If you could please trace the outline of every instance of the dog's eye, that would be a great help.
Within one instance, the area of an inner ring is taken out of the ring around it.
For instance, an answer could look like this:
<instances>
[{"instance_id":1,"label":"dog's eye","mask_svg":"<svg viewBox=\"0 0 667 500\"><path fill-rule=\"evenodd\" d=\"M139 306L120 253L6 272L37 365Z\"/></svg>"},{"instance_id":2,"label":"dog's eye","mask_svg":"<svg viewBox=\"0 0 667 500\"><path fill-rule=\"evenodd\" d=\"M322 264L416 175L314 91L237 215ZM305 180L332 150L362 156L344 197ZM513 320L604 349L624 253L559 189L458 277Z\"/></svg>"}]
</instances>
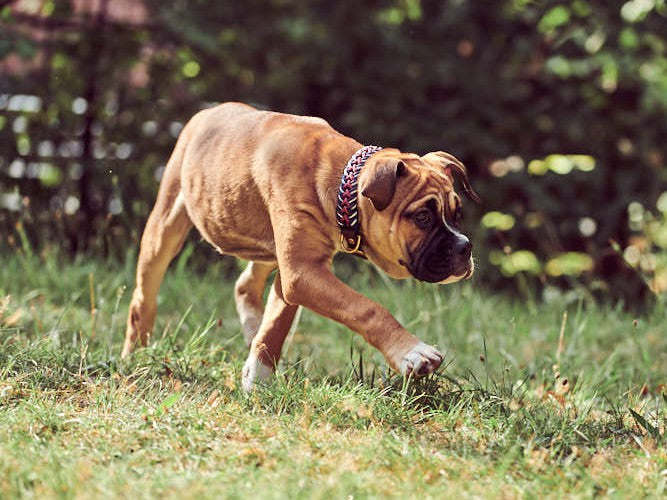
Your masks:
<instances>
[{"instance_id":1,"label":"dog's eye","mask_svg":"<svg viewBox=\"0 0 667 500\"><path fill-rule=\"evenodd\" d=\"M430 223L431 219L431 215L430 211L426 209L422 209L413 215L413 220L418 227L422 228L426 228Z\"/></svg>"}]
</instances>

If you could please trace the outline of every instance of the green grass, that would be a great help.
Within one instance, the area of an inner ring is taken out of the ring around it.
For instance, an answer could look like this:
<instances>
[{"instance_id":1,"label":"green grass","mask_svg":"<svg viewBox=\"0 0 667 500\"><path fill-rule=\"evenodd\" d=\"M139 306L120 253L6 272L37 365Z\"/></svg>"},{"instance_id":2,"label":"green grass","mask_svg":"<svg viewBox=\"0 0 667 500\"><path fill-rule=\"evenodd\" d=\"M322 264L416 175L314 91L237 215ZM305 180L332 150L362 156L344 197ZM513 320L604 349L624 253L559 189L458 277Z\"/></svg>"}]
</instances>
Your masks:
<instances>
[{"instance_id":1,"label":"green grass","mask_svg":"<svg viewBox=\"0 0 667 500\"><path fill-rule=\"evenodd\" d=\"M53 255L16 255L2 257L0 268L0 443L0 497L113 497L340 498L547 497L663 497L667 492L667 337L664 305L639 318L627 314L620 308L594 304L583 290L551 295L549 302L514 301L477 288L474 283L441 287L412 282L396 283L369 269L353 275L343 263L338 270L351 285L382 303L423 340L438 345L446 354L446 365L436 375L418 383L404 381L388 372L381 356L345 328L304 310L288 340L277 380L247 397L240 389L240 369L246 356L232 299L232 280L214 257L205 272L196 274L187 266L187 253L172 266L162 289L154 344L126 361L118 360L132 280L133 256L124 264L80 259L72 264Z\"/></svg>"}]
</instances>

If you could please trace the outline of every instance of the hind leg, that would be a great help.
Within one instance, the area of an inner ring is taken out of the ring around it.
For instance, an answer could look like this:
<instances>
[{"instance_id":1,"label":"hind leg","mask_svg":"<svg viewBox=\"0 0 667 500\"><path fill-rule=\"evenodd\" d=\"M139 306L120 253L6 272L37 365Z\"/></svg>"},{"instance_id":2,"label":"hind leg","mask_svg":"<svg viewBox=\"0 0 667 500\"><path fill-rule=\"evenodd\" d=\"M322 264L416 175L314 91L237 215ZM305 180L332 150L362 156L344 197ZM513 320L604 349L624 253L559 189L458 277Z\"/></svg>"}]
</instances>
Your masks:
<instances>
[{"instance_id":1,"label":"hind leg","mask_svg":"<svg viewBox=\"0 0 667 500\"><path fill-rule=\"evenodd\" d=\"M157 295L166 270L171 261L181 249L192 224L185 207L182 195L163 184L154 208L147 222L142 238L136 273L136 284L130 304L127 322L125 341L121 357L127 357L137 345L147 346L153 328L157 307Z\"/></svg>"},{"instance_id":2,"label":"hind leg","mask_svg":"<svg viewBox=\"0 0 667 500\"><path fill-rule=\"evenodd\" d=\"M268 263L250 262L235 283L235 299L236 307L241 323L243 335L247 346L249 347L259 328L261 323L264 310L263 303L263 294L268 277L276 267L276 263Z\"/></svg>"},{"instance_id":3,"label":"hind leg","mask_svg":"<svg viewBox=\"0 0 667 500\"><path fill-rule=\"evenodd\" d=\"M258 381L265 380L272 376L279 360L283 344L294 319L299 306L289 304L285 301L279 272L275 278L268 297L265 311L258 331L252 342L249 355L242 371L242 386L245 391L250 391Z\"/></svg>"}]
</instances>

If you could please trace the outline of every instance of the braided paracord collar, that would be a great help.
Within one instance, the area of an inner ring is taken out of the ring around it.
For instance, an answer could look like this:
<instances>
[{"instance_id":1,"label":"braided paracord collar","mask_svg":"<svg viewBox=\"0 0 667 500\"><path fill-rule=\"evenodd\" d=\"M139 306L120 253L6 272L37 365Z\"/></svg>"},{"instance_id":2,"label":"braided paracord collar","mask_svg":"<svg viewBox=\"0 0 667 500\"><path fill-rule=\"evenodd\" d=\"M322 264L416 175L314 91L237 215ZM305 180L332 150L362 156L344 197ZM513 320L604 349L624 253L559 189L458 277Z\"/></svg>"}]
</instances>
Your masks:
<instances>
[{"instance_id":1,"label":"braided paracord collar","mask_svg":"<svg viewBox=\"0 0 667 500\"><path fill-rule=\"evenodd\" d=\"M360 251L361 242L360 227L358 208L358 177L361 170L368 158L382 148L378 146L364 146L354 153L348 162L344 170L339 188L336 212L337 222L341 232L341 245L343 250L347 253L355 253Z\"/></svg>"}]
</instances>

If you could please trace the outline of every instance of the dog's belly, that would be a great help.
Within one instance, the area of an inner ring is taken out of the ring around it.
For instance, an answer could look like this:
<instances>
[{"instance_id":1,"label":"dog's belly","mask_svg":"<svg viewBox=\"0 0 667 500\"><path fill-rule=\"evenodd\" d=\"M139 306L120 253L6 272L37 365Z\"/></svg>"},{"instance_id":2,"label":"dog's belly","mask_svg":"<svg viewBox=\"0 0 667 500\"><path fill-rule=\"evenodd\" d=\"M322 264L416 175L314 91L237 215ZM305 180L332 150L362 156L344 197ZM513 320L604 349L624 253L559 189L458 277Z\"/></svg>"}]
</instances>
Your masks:
<instances>
[{"instance_id":1,"label":"dog's belly","mask_svg":"<svg viewBox=\"0 0 667 500\"><path fill-rule=\"evenodd\" d=\"M205 239L221 253L235 256L243 259L252 261L271 262L276 261L275 250L275 246L273 240L259 239L251 239L246 236L232 235L219 236L199 230Z\"/></svg>"},{"instance_id":2,"label":"dog's belly","mask_svg":"<svg viewBox=\"0 0 667 500\"><path fill-rule=\"evenodd\" d=\"M245 247L231 244L224 246L213 244L216 249L221 253L235 256L249 261L262 262L274 262L277 260L274 252L273 252L268 249L264 249L256 247Z\"/></svg>"},{"instance_id":3,"label":"dog's belly","mask_svg":"<svg viewBox=\"0 0 667 500\"><path fill-rule=\"evenodd\" d=\"M272 228L269 222L268 214L258 213L257 209L250 210L250 205L238 199L233 200L203 196L194 199L188 196L187 189L185 193L185 204L190 218L202 237L221 253L232 255L248 260L259 261L275 261L275 245Z\"/></svg>"}]
</instances>

